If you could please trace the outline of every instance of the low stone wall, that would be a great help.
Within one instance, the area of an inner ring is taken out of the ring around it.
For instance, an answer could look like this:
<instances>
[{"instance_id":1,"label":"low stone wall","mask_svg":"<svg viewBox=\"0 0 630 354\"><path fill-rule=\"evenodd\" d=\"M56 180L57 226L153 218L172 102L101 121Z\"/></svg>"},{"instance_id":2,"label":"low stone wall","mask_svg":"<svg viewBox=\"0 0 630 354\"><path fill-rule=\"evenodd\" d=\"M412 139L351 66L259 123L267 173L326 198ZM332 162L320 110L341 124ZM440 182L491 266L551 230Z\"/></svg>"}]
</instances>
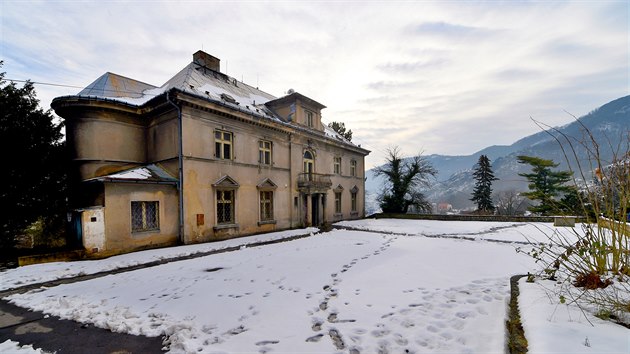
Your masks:
<instances>
[{"instance_id":1,"label":"low stone wall","mask_svg":"<svg viewBox=\"0 0 630 354\"><path fill-rule=\"evenodd\" d=\"M405 219L431 220L448 221L471 221L494 222L540 222L553 223L555 216L513 216L491 215L455 215L433 214L399 214L379 213L371 215L365 218L374 218L378 219L382 218ZM575 221L579 223L586 222L586 218L576 216Z\"/></svg>"}]
</instances>

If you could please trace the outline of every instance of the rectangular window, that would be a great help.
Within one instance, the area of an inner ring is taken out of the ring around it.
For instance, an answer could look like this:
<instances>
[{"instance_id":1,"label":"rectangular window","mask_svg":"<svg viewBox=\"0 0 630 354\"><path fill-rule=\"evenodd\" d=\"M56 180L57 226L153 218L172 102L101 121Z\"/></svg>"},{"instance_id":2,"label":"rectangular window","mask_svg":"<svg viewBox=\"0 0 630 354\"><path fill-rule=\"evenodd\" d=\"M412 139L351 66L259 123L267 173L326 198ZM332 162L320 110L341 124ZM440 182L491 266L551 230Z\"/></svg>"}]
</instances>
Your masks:
<instances>
[{"instance_id":1,"label":"rectangular window","mask_svg":"<svg viewBox=\"0 0 630 354\"><path fill-rule=\"evenodd\" d=\"M262 140L260 141L259 142L259 163L262 164L267 165L271 165L272 161L272 143L269 141Z\"/></svg>"},{"instance_id":2,"label":"rectangular window","mask_svg":"<svg viewBox=\"0 0 630 354\"><path fill-rule=\"evenodd\" d=\"M229 224L234 223L234 190L217 190L217 201L216 199L217 207L217 224Z\"/></svg>"},{"instance_id":3,"label":"rectangular window","mask_svg":"<svg viewBox=\"0 0 630 354\"><path fill-rule=\"evenodd\" d=\"M159 201L131 201L131 214L132 232L138 232L154 230L159 230Z\"/></svg>"},{"instance_id":4,"label":"rectangular window","mask_svg":"<svg viewBox=\"0 0 630 354\"><path fill-rule=\"evenodd\" d=\"M216 130L215 133L215 157L221 159L228 159L226 160L232 159L232 147L233 139L232 133L223 131Z\"/></svg>"},{"instance_id":5,"label":"rectangular window","mask_svg":"<svg viewBox=\"0 0 630 354\"><path fill-rule=\"evenodd\" d=\"M352 160L350 166L350 168L351 176L356 177L357 175L357 162L356 160Z\"/></svg>"},{"instance_id":6,"label":"rectangular window","mask_svg":"<svg viewBox=\"0 0 630 354\"><path fill-rule=\"evenodd\" d=\"M334 173L337 174L341 174L341 157L334 157Z\"/></svg>"},{"instance_id":7,"label":"rectangular window","mask_svg":"<svg viewBox=\"0 0 630 354\"><path fill-rule=\"evenodd\" d=\"M357 210L357 193L355 192L351 192L351 211L356 212Z\"/></svg>"},{"instance_id":8,"label":"rectangular window","mask_svg":"<svg viewBox=\"0 0 630 354\"><path fill-rule=\"evenodd\" d=\"M306 111L306 123L308 127L312 127L314 126L313 121L313 113L309 111Z\"/></svg>"},{"instance_id":9,"label":"rectangular window","mask_svg":"<svg viewBox=\"0 0 630 354\"><path fill-rule=\"evenodd\" d=\"M335 213L339 214L342 213L341 204L341 199L342 193L340 192L335 192Z\"/></svg>"},{"instance_id":10,"label":"rectangular window","mask_svg":"<svg viewBox=\"0 0 630 354\"><path fill-rule=\"evenodd\" d=\"M260 191L260 221L270 221L274 219L273 214L273 191Z\"/></svg>"}]
</instances>

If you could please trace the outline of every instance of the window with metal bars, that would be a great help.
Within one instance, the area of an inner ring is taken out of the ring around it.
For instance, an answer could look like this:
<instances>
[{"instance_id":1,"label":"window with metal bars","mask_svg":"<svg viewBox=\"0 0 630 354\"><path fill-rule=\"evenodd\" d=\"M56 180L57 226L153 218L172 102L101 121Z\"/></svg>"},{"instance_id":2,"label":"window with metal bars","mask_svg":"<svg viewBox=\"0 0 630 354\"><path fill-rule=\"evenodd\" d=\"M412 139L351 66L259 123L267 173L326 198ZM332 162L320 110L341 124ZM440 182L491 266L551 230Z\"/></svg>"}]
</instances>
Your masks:
<instances>
[{"instance_id":1,"label":"window with metal bars","mask_svg":"<svg viewBox=\"0 0 630 354\"><path fill-rule=\"evenodd\" d=\"M270 221L274 219L273 212L273 191L260 191L260 221Z\"/></svg>"},{"instance_id":2,"label":"window with metal bars","mask_svg":"<svg viewBox=\"0 0 630 354\"><path fill-rule=\"evenodd\" d=\"M355 192L351 192L351 211L356 212L357 210L357 193Z\"/></svg>"},{"instance_id":3,"label":"window with metal bars","mask_svg":"<svg viewBox=\"0 0 630 354\"><path fill-rule=\"evenodd\" d=\"M131 216L132 232L141 232L146 231L159 230L159 201L131 201Z\"/></svg>"},{"instance_id":4,"label":"window with metal bars","mask_svg":"<svg viewBox=\"0 0 630 354\"><path fill-rule=\"evenodd\" d=\"M217 224L229 224L234 223L234 190L217 190L217 201L216 199L217 207Z\"/></svg>"}]
</instances>

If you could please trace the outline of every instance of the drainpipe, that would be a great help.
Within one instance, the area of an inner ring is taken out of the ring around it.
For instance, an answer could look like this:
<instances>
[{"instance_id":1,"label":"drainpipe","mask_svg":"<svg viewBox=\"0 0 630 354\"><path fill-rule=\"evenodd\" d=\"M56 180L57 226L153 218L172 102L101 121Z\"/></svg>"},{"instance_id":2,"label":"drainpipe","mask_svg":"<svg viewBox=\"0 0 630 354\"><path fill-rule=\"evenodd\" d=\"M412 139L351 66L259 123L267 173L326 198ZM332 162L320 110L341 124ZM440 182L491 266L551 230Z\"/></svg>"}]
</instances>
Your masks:
<instances>
[{"instance_id":1,"label":"drainpipe","mask_svg":"<svg viewBox=\"0 0 630 354\"><path fill-rule=\"evenodd\" d=\"M182 122L182 115L180 107L172 101L170 95L171 91L168 91L166 97L167 101L176 109L178 116L178 181L177 185L179 194L179 244L185 244L184 229L184 212L183 183L184 179L183 166L183 148L182 133L183 129Z\"/></svg>"},{"instance_id":2,"label":"drainpipe","mask_svg":"<svg viewBox=\"0 0 630 354\"><path fill-rule=\"evenodd\" d=\"M290 213L290 228L293 228L293 216L294 210L293 210L295 206L293 202L293 177L292 154L292 133L288 133L289 151L289 198L289 203L288 205Z\"/></svg>"}]
</instances>

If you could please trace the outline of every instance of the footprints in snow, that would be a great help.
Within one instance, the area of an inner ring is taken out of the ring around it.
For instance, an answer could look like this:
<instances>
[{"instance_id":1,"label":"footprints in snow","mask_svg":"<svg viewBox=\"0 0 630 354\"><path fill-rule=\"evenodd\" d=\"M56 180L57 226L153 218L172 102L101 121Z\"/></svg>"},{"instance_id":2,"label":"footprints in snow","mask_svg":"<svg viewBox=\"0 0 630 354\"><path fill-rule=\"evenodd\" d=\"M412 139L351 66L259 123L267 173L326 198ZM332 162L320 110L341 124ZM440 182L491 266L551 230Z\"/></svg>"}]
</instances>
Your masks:
<instances>
[{"instance_id":1,"label":"footprints in snow","mask_svg":"<svg viewBox=\"0 0 630 354\"><path fill-rule=\"evenodd\" d=\"M343 265L339 271L331 274L332 285L327 284L323 286L325 294L323 299L320 299L317 309L313 312L309 311L312 316L316 312L322 311L326 319L326 323L322 319L314 317L312 320L313 324L311 329L315 332L322 332L327 321L331 326L327 333L336 349L341 350L346 349L347 345L344 340L342 335L338 329L333 324L348 323L357 321L353 319L339 319L339 313L334 309L330 309L329 302L338 297L338 290L334 287L342 283L341 275L347 272L361 260L366 260L373 256L378 255L389 248L391 244L396 238L386 239L379 249L371 253L358 258L354 258L348 263ZM318 333L310 337L306 338L306 342L319 342L326 334L322 333ZM348 351L352 354L360 354L359 348L351 347ZM356 289L353 295L359 295L362 290ZM307 294L306 298L310 299L313 294ZM344 302L345 305L349 305L349 302Z\"/></svg>"},{"instance_id":2,"label":"footprints in snow","mask_svg":"<svg viewBox=\"0 0 630 354\"><path fill-rule=\"evenodd\" d=\"M394 311L387 311L381 317L381 321L372 330L356 329L348 336L357 350L367 350L371 352L386 353L393 353L410 352L409 345L427 352L467 352L467 337L465 333L478 324L478 319L483 316L488 315L488 310L492 307L491 302L502 303L508 294L508 284L505 279L479 280L465 286L446 289L426 289L422 288L403 290L407 296L416 294L419 301L411 303ZM373 347L375 339L378 347L362 348L362 343L367 342Z\"/></svg>"}]
</instances>

